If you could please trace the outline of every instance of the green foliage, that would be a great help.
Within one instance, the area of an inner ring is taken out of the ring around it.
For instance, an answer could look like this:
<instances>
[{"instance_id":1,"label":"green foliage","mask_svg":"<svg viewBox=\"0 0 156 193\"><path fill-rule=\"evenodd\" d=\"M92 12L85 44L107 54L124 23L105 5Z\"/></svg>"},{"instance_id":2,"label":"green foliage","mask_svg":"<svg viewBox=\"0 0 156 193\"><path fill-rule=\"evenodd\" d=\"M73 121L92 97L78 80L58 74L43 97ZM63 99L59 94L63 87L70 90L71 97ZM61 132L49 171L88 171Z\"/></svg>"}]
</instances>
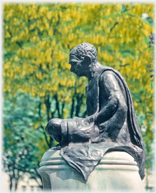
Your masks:
<instances>
[{"instance_id":1,"label":"green foliage","mask_svg":"<svg viewBox=\"0 0 156 193\"><path fill-rule=\"evenodd\" d=\"M10 180L10 190L16 190L18 185L18 181L22 178L25 173L29 173L31 178L35 179L40 186L41 182L38 180L39 176L37 172L37 168L39 167L39 163L41 158L42 152L43 147L40 148L39 140L44 142L43 135L43 130L39 128L34 131L33 125L39 118L37 112L35 115L34 111L36 103L36 100L28 96L23 96L22 94L18 94L15 98L10 96L10 100L5 100L3 108L3 124L4 128L3 141L3 161L4 171L8 173ZM45 141L42 146L45 146Z\"/></svg>"}]
</instances>

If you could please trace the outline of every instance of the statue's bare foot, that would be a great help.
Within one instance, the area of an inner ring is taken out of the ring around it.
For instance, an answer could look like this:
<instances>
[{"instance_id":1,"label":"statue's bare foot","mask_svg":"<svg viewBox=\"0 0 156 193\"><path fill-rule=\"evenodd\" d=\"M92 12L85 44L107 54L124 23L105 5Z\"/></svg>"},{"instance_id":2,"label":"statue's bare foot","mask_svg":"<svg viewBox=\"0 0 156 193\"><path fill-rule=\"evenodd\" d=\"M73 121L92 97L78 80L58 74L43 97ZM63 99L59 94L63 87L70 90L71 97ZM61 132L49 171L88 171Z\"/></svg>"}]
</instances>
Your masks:
<instances>
[{"instance_id":1,"label":"statue's bare foot","mask_svg":"<svg viewBox=\"0 0 156 193\"><path fill-rule=\"evenodd\" d=\"M60 150L61 148L60 144L57 144L56 146L51 149L55 150Z\"/></svg>"}]
</instances>

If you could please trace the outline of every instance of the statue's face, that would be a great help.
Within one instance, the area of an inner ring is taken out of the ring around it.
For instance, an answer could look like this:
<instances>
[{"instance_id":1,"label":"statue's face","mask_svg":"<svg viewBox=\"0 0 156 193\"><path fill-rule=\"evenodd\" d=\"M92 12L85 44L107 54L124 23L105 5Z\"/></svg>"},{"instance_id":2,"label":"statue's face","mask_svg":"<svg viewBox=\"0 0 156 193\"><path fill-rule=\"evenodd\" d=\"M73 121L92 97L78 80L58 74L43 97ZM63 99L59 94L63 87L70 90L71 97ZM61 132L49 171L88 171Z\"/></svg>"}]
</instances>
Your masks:
<instances>
[{"instance_id":1,"label":"statue's face","mask_svg":"<svg viewBox=\"0 0 156 193\"><path fill-rule=\"evenodd\" d=\"M78 76L81 76L81 68L82 66L81 61L76 60L72 59L72 61L71 59L69 63L71 66L70 71L74 73Z\"/></svg>"},{"instance_id":2,"label":"statue's face","mask_svg":"<svg viewBox=\"0 0 156 193\"><path fill-rule=\"evenodd\" d=\"M84 76L86 76L87 70L88 72L88 66L83 62L84 61L79 59L74 55L70 55L69 62L69 63L71 66L71 67L70 71L74 73L79 77Z\"/></svg>"}]
</instances>

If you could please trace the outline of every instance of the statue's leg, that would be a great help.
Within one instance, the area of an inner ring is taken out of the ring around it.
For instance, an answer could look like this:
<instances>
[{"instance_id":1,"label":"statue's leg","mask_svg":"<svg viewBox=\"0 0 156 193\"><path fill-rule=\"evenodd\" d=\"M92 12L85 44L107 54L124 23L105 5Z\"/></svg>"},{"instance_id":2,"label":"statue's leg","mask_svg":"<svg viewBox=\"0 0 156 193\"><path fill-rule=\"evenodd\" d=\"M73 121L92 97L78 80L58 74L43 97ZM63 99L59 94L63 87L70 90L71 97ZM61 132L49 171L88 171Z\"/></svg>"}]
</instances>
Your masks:
<instances>
[{"instance_id":1,"label":"statue's leg","mask_svg":"<svg viewBox=\"0 0 156 193\"><path fill-rule=\"evenodd\" d=\"M79 118L75 117L69 121L68 122L68 140L69 144L71 142L75 143L82 142L88 142L95 138L99 136L99 131L98 127L94 124L94 122L86 124L84 124L84 120L83 118Z\"/></svg>"}]
</instances>

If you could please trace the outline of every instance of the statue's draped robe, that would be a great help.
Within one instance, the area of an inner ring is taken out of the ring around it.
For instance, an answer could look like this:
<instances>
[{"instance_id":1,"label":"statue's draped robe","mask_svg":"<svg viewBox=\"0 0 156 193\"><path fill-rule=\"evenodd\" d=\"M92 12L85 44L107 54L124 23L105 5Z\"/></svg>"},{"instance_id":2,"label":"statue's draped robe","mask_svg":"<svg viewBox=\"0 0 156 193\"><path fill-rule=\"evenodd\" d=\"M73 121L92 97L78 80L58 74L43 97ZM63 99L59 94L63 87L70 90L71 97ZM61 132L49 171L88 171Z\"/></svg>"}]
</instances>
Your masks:
<instances>
[{"instance_id":1,"label":"statue's draped robe","mask_svg":"<svg viewBox=\"0 0 156 193\"><path fill-rule=\"evenodd\" d=\"M100 100L102 100L100 94L100 77L105 75L106 71L112 74L115 78L119 86L127 106L125 115L122 111L123 107L123 101L122 97L119 101L117 109L111 118L104 122L99 124L92 122L87 125L84 125L83 118L74 117L73 119L66 119L62 121L61 126L62 134L61 151L61 155L70 166L80 172L83 176L86 181L91 173L102 158L106 152L119 150L120 151L124 151L128 153L133 156L135 160L138 164L140 176L143 180L144 176L145 152L144 145L139 126L136 116L130 92L126 83L124 79L119 72L111 68L107 67L102 67L95 75L88 84L86 88L87 108L89 116L93 114L98 114L102 107L100 107Z\"/></svg>"}]
</instances>

